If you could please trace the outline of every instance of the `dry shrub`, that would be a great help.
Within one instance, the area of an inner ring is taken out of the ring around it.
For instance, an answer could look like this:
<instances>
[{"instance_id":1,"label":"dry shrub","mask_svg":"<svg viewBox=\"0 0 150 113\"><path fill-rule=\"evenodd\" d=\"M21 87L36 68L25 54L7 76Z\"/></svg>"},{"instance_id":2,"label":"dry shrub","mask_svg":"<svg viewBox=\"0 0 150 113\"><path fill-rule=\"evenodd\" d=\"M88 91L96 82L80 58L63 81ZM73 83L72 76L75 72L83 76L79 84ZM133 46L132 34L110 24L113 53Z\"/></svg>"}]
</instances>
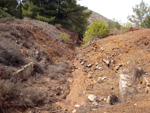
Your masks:
<instances>
[{"instance_id":1,"label":"dry shrub","mask_svg":"<svg viewBox=\"0 0 150 113\"><path fill-rule=\"evenodd\" d=\"M33 75L37 74L35 73L43 74L44 72L42 68L41 68L39 64L35 64L33 68Z\"/></svg>"},{"instance_id":2,"label":"dry shrub","mask_svg":"<svg viewBox=\"0 0 150 113\"><path fill-rule=\"evenodd\" d=\"M64 78L66 77L62 75L65 75L67 68L69 68L69 64L66 62L60 62L49 66L48 70L49 76L53 79L58 79L64 77Z\"/></svg>"},{"instance_id":3,"label":"dry shrub","mask_svg":"<svg viewBox=\"0 0 150 113\"><path fill-rule=\"evenodd\" d=\"M0 77L3 79L10 79L12 75L12 73L16 70L12 67L5 66L1 64L0 64Z\"/></svg>"},{"instance_id":4,"label":"dry shrub","mask_svg":"<svg viewBox=\"0 0 150 113\"><path fill-rule=\"evenodd\" d=\"M19 48L21 48L14 43L12 43L10 39L1 38L0 43L0 63L7 66L19 67L26 64L26 60L25 59L19 51Z\"/></svg>"},{"instance_id":5,"label":"dry shrub","mask_svg":"<svg viewBox=\"0 0 150 113\"><path fill-rule=\"evenodd\" d=\"M4 18L0 19L0 23L10 23L14 21L16 19L13 17L7 17L9 18Z\"/></svg>"},{"instance_id":6,"label":"dry shrub","mask_svg":"<svg viewBox=\"0 0 150 113\"><path fill-rule=\"evenodd\" d=\"M22 99L24 105L30 107L39 106L37 105L44 104L46 102L47 96L46 92L38 88L32 87L28 87L25 89L23 89L23 99L22 97L23 101Z\"/></svg>"},{"instance_id":7,"label":"dry shrub","mask_svg":"<svg viewBox=\"0 0 150 113\"><path fill-rule=\"evenodd\" d=\"M19 55L12 53L10 53L4 50L1 54L0 59L0 63L1 63L7 66L11 66L18 67L25 64L25 62L23 58Z\"/></svg>"},{"instance_id":8,"label":"dry shrub","mask_svg":"<svg viewBox=\"0 0 150 113\"><path fill-rule=\"evenodd\" d=\"M1 100L5 101L8 100L17 98L17 97L19 93L18 94L20 85L19 83L14 83L9 80L0 80L0 96Z\"/></svg>"}]
</instances>

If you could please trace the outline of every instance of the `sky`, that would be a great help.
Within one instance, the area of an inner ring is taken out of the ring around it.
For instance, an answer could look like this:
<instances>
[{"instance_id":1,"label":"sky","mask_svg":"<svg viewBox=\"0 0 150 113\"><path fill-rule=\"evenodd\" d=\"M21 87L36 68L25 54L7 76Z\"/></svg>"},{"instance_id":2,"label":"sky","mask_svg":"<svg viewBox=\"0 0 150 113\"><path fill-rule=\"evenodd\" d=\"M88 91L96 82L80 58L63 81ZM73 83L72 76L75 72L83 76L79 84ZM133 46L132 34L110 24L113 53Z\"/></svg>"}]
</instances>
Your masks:
<instances>
[{"instance_id":1,"label":"sky","mask_svg":"<svg viewBox=\"0 0 150 113\"><path fill-rule=\"evenodd\" d=\"M128 21L127 16L130 15L134 14L132 8L133 7L137 4L140 4L141 0L79 0L78 3L83 6L85 6L94 11L100 14L109 19L114 19L120 22L121 23L127 23ZM150 4L150 0L144 0L144 2L148 4L149 6Z\"/></svg>"}]
</instances>

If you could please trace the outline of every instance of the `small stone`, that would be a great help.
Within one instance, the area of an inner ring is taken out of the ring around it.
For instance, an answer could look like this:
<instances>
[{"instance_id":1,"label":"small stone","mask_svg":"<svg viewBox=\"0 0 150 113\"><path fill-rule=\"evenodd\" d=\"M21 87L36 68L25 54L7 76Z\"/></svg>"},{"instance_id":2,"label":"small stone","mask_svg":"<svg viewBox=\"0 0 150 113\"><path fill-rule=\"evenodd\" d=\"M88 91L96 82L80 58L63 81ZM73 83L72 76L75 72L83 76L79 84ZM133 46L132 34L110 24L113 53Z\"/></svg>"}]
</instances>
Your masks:
<instances>
[{"instance_id":1,"label":"small stone","mask_svg":"<svg viewBox=\"0 0 150 113\"><path fill-rule=\"evenodd\" d=\"M95 64L97 67L98 63L98 62L96 62Z\"/></svg>"},{"instance_id":2,"label":"small stone","mask_svg":"<svg viewBox=\"0 0 150 113\"><path fill-rule=\"evenodd\" d=\"M89 72L92 74L94 74L94 71Z\"/></svg>"},{"instance_id":3,"label":"small stone","mask_svg":"<svg viewBox=\"0 0 150 113\"><path fill-rule=\"evenodd\" d=\"M135 102L134 106L138 105L136 104Z\"/></svg>"},{"instance_id":4,"label":"small stone","mask_svg":"<svg viewBox=\"0 0 150 113\"><path fill-rule=\"evenodd\" d=\"M102 71L104 69L101 67L97 67L99 68L97 69Z\"/></svg>"},{"instance_id":5,"label":"small stone","mask_svg":"<svg viewBox=\"0 0 150 113\"><path fill-rule=\"evenodd\" d=\"M114 60L111 60L111 63L114 63Z\"/></svg>"},{"instance_id":6,"label":"small stone","mask_svg":"<svg viewBox=\"0 0 150 113\"><path fill-rule=\"evenodd\" d=\"M88 74L88 78L92 78L92 75L90 74Z\"/></svg>"},{"instance_id":7,"label":"small stone","mask_svg":"<svg viewBox=\"0 0 150 113\"><path fill-rule=\"evenodd\" d=\"M78 111L75 109L71 112L74 113Z\"/></svg>"},{"instance_id":8,"label":"small stone","mask_svg":"<svg viewBox=\"0 0 150 113\"><path fill-rule=\"evenodd\" d=\"M94 111L96 111L96 109L91 109Z\"/></svg>"},{"instance_id":9,"label":"small stone","mask_svg":"<svg viewBox=\"0 0 150 113\"><path fill-rule=\"evenodd\" d=\"M102 67L101 67L97 65L95 68L95 70L103 70Z\"/></svg>"},{"instance_id":10,"label":"small stone","mask_svg":"<svg viewBox=\"0 0 150 113\"><path fill-rule=\"evenodd\" d=\"M103 51L104 51L104 48L103 47L99 48Z\"/></svg>"},{"instance_id":11,"label":"small stone","mask_svg":"<svg viewBox=\"0 0 150 113\"><path fill-rule=\"evenodd\" d=\"M91 103L95 106L98 106L98 103L95 101L94 101Z\"/></svg>"},{"instance_id":12,"label":"small stone","mask_svg":"<svg viewBox=\"0 0 150 113\"><path fill-rule=\"evenodd\" d=\"M84 65L86 63L83 61L79 64Z\"/></svg>"},{"instance_id":13,"label":"small stone","mask_svg":"<svg viewBox=\"0 0 150 113\"><path fill-rule=\"evenodd\" d=\"M100 79L103 80L107 78L106 76L105 76Z\"/></svg>"},{"instance_id":14,"label":"small stone","mask_svg":"<svg viewBox=\"0 0 150 113\"><path fill-rule=\"evenodd\" d=\"M96 81L100 82L104 81L107 77L105 76L103 77L98 77L98 80Z\"/></svg>"},{"instance_id":15,"label":"small stone","mask_svg":"<svg viewBox=\"0 0 150 113\"><path fill-rule=\"evenodd\" d=\"M92 102L96 100L96 96L94 94L90 94L88 97L88 99Z\"/></svg>"},{"instance_id":16,"label":"small stone","mask_svg":"<svg viewBox=\"0 0 150 113\"><path fill-rule=\"evenodd\" d=\"M110 64L110 61L106 59L102 59L104 60L102 61L108 65Z\"/></svg>"},{"instance_id":17,"label":"small stone","mask_svg":"<svg viewBox=\"0 0 150 113\"><path fill-rule=\"evenodd\" d=\"M93 64L90 64L85 67L91 68Z\"/></svg>"},{"instance_id":18,"label":"small stone","mask_svg":"<svg viewBox=\"0 0 150 113\"><path fill-rule=\"evenodd\" d=\"M39 51L36 51L35 54L38 55L39 53Z\"/></svg>"},{"instance_id":19,"label":"small stone","mask_svg":"<svg viewBox=\"0 0 150 113\"><path fill-rule=\"evenodd\" d=\"M81 106L77 104L76 103L75 107L78 108Z\"/></svg>"}]
</instances>

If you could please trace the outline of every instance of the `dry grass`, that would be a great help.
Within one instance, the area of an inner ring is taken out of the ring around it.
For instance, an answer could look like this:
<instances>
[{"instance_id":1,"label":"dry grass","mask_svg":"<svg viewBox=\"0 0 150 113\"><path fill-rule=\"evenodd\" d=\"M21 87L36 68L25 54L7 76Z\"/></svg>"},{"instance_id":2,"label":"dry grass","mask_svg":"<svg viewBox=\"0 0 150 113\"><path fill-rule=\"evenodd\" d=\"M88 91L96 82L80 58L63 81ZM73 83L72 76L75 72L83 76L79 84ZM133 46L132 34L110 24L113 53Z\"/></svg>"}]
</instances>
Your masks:
<instances>
[{"instance_id":1,"label":"dry grass","mask_svg":"<svg viewBox=\"0 0 150 113\"><path fill-rule=\"evenodd\" d=\"M28 87L25 89L23 89L23 96L22 100L24 105L28 107L32 107L46 103L47 95L45 91L38 88L32 87Z\"/></svg>"},{"instance_id":2,"label":"dry grass","mask_svg":"<svg viewBox=\"0 0 150 113\"><path fill-rule=\"evenodd\" d=\"M9 100L17 98L17 96L19 95L18 91L19 93L19 88L20 84L18 83L14 83L9 80L0 80L0 96L1 100L6 101L4 100Z\"/></svg>"}]
</instances>

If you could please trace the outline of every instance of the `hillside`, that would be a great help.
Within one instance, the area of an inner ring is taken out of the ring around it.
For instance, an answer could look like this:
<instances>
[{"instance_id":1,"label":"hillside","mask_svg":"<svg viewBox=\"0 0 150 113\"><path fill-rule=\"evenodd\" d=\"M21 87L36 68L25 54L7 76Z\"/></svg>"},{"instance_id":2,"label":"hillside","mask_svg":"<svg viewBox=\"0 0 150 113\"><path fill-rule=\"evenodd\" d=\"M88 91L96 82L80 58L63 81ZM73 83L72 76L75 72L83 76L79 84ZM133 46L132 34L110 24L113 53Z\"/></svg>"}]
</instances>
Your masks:
<instances>
[{"instance_id":1,"label":"hillside","mask_svg":"<svg viewBox=\"0 0 150 113\"><path fill-rule=\"evenodd\" d=\"M47 110L51 112L54 111L59 113L61 109L59 106L55 105L55 102L64 98L68 95L69 91L69 85L65 78L72 76L70 72L71 70L71 65L69 62L73 59L75 46L77 40L75 39L76 35L75 33L66 30L61 28L56 27L40 21L27 19L19 20L11 18L9 19L0 19L0 79L1 77L0 84L0 92L1 98L0 103L0 113L24 112L32 109L32 111L42 111ZM59 36L63 33L66 33L70 37L70 41L66 42ZM33 108L39 106L42 105L42 108L38 109ZM6 99L5 95L9 96Z\"/></svg>"},{"instance_id":2,"label":"hillside","mask_svg":"<svg viewBox=\"0 0 150 113\"><path fill-rule=\"evenodd\" d=\"M108 19L100 14L97 13L89 9L86 11L91 11L92 13L89 18L88 20L91 25L94 21L100 21L104 22L108 24L110 22L108 21L112 21Z\"/></svg>"},{"instance_id":3,"label":"hillside","mask_svg":"<svg viewBox=\"0 0 150 113\"><path fill-rule=\"evenodd\" d=\"M103 112L112 113L123 113L121 112L130 113L148 113L150 105L149 103L150 99L150 64L150 29L140 28L132 28L129 32L119 35L110 36L102 39L98 39L83 47L78 45L80 42L76 33L69 31L57 26L50 25L44 22L28 19L19 20L11 18L12 19L0 19L0 93L0 112L3 113L105 113ZM71 39L67 42L61 38L61 33L65 33Z\"/></svg>"},{"instance_id":4,"label":"hillside","mask_svg":"<svg viewBox=\"0 0 150 113\"><path fill-rule=\"evenodd\" d=\"M120 113L124 112L128 113L130 112L143 113L141 112L148 113L150 108L149 101L150 96L149 93L149 81L150 73L149 75L150 69L149 65L150 59L150 47L149 43L150 39L150 29L140 29L138 30L129 32L121 35L111 36L107 37L107 38L94 41L91 45L82 48L78 48L78 54L74 60L74 64L77 68L73 73L73 78L69 80L71 84L71 88L70 92L65 101L58 104L66 108L67 107L72 111L76 111L76 113L105 113L103 112L111 113ZM125 74L128 78L122 79L128 83L125 89L121 90L120 80L123 80L119 77Z\"/></svg>"}]
</instances>

